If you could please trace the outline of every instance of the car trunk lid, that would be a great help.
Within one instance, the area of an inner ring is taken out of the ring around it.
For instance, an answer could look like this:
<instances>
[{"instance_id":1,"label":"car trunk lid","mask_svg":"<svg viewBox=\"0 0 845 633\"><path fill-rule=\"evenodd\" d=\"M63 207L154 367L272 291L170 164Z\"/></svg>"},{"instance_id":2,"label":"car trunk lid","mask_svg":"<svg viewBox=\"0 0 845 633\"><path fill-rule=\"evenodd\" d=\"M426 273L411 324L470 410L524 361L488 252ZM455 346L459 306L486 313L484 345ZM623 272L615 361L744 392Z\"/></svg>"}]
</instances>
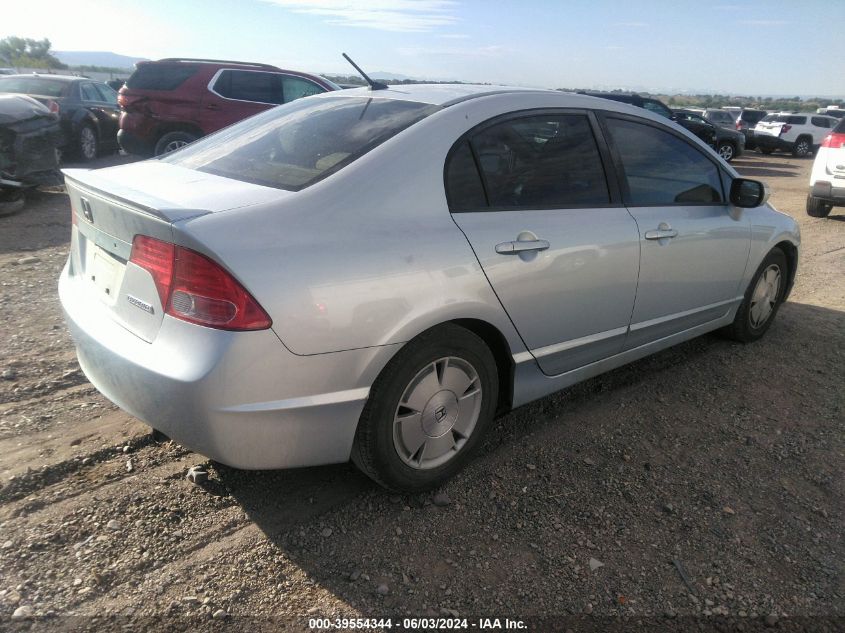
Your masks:
<instances>
[{"instance_id":1,"label":"car trunk lid","mask_svg":"<svg viewBox=\"0 0 845 633\"><path fill-rule=\"evenodd\" d=\"M174 243L173 225L204 215L265 202L290 193L219 177L153 161L96 171L73 169L63 170L73 216L69 274L77 292L83 293L93 310L103 310L129 331L147 342L154 341L164 317L164 309L153 276L146 270L130 261L133 241L138 234Z\"/></svg>"}]
</instances>

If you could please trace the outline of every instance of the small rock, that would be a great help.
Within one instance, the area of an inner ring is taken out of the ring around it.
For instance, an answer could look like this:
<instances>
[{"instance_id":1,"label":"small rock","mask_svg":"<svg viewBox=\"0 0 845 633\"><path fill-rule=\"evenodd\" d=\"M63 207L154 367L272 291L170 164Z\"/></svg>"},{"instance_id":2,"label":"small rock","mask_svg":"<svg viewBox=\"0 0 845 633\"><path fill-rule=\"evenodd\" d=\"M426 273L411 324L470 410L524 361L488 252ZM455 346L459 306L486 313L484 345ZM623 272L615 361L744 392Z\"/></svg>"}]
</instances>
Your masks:
<instances>
[{"instance_id":1,"label":"small rock","mask_svg":"<svg viewBox=\"0 0 845 633\"><path fill-rule=\"evenodd\" d=\"M93 463L93 459L89 457L85 457L87 458L83 458L82 463L83 466L87 466Z\"/></svg>"},{"instance_id":2,"label":"small rock","mask_svg":"<svg viewBox=\"0 0 845 633\"><path fill-rule=\"evenodd\" d=\"M35 256L25 256L25 257L18 259L17 262L20 265L24 265L37 263L41 261L39 257Z\"/></svg>"},{"instance_id":3,"label":"small rock","mask_svg":"<svg viewBox=\"0 0 845 633\"><path fill-rule=\"evenodd\" d=\"M669 503L668 503L663 506L664 511L669 514L673 514L674 512L674 508L673 504Z\"/></svg>"},{"instance_id":4,"label":"small rock","mask_svg":"<svg viewBox=\"0 0 845 633\"><path fill-rule=\"evenodd\" d=\"M17 377L17 373L14 369L10 368L2 371L2 378L9 381L13 380Z\"/></svg>"},{"instance_id":5,"label":"small rock","mask_svg":"<svg viewBox=\"0 0 845 633\"><path fill-rule=\"evenodd\" d=\"M764 625L769 628L772 628L776 626L778 622L778 617L774 614L768 614L764 619Z\"/></svg>"},{"instance_id":6,"label":"small rock","mask_svg":"<svg viewBox=\"0 0 845 633\"><path fill-rule=\"evenodd\" d=\"M379 584L375 591L379 595L386 596L389 592L389 587L385 584Z\"/></svg>"},{"instance_id":7,"label":"small rock","mask_svg":"<svg viewBox=\"0 0 845 633\"><path fill-rule=\"evenodd\" d=\"M730 515L734 515L735 511L729 506L724 506L722 510L726 514Z\"/></svg>"},{"instance_id":8,"label":"small rock","mask_svg":"<svg viewBox=\"0 0 845 633\"><path fill-rule=\"evenodd\" d=\"M181 600L186 603L198 603L199 601L197 597L195 596L183 596Z\"/></svg>"},{"instance_id":9,"label":"small rock","mask_svg":"<svg viewBox=\"0 0 845 633\"><path fill-rule=\"evenodd\" d=\"M403 532L401 528L402 527L397 527L395 531L397 536L402 536Z\"/></svg>"},{"instance_id":10,"label":"small rock","mask_svg":"<svg viewBox=\"0 0 845 633\"><path fill-rule=\"evenodd\" d=\"M435 494L432 500L433 504L438 507L445 507L451 504L451 500L448 495L444 492L439 492Z\"/></svg>"},{"instance_id":11,"label":"small rock","mask_svg":"<svg viewBox=\"0 0 845 633\"><path fill-rule=\"evenodd\" d=\"M333 532L333 530L332 529L327 527L328 528L324 528L321 532L321 534L323 538L327 538L331 536Z\"/></svg>"},{"instance_id":12,"label":"small rock","mask_svg":"<svg viewBox=\"0 0 845 633\"><path fill-rule=\"evenodd\" d=\"M360 578L362 573L361 570L356 568L351 571L348 578L350 582L354 582L356 581Z\"/></svg>"},{"instance_id":13,"label":"small rock","mask_svg":"<svg viewBox=\"0 0 845 633\"><path fill-rule=\"evenodd\" d=\"M585 457L583 460L584 463L591 466L595 465L596 462L590 458L589 457Z\"/></svg>"},{"instance_id":14,"label":"small rock","mask_svg":"<svg viewBox=\"0 0 845 633\"><path fill-rule=\"evenodd\" d=\"M214 611L212 615L213 620L214 619L224 619L227 615L227 614L223 609L219 609L215 611Z\"/></svg>"},{"instance_id":15,"label":"small rock","mask_svg":"<svg viewBox=\"0 0 845 633\"><path fill-rule=\"evenodd\" d=\"M589 561L589 566L592 572L599 568L604 566L604 563L594 558L590 558Z\"/></svg>"},{"instance_id":16,"label":"small rock","mask_svg":"<svg viewBox=\"0 0 845 633\"><path fill-rule=\"evenodd\" d=\"M116 520L112 519L113 520L109 520L106 526L108 529L116 531L121 529L121 527L120 523Z\"/></svg>"},{"instance_id":17,"label":"small rock","mask_svg":"<svg viewBox=\"0 0 845 633\"><path fill-rule=\"evenodd\" d=\"M27 605L24 605L19 607L15 610L11 616L12 620L18 620L31 618L33 615L33 610L31 606Z\"/></svg>"},{"instance_id":18,"label":"small rock","mask_svg":"<svg viewBox=\"0 0 845 633\"><path fill-rule=\"evenodd\" d=\"M583 611L585 614L589 615L593 613L593 607L592 603L587 603Z\"/></svg>"},{"instance_id":19,"label":"small rock","mask_svg":"<svg viewBox=\"0 0 845 633\"><path fill-rule=\"evenodd\" d=\"M186 479L190 481L195 484L200 484L206 482L208 479L208 472L199 466L194 466L189 468L186 475Z\"/></svg>"},{"instance_id":20,"label":"small rock","mask_svg":"<svg viewBox=\"0 0 845 633\"><path fill-rule=\"evenodd\" d=\"M127 445L123 447L122 452L125 454L130 452L130 450L131 450L129 445Z\"/></svg>"},{"instance_id":21,"label":"small rock","mask_svg":"<svg viewBox=\"0 0 845 633\"><path fill-rule=\"evenodd\" d=\"M12 540L8 540L3 543L2 548L3 549L8 549L12 548L14 544Z\"/></svg>"},{"instance_id":22,"label":"small rock","mask_svg":"<svg viewBox=\"0 0 845 633\"><path fill-rule=\"evenodd\" d=\"M526 464L526 468L531 471L537 470L536 469L536 465L532 464Z\"/></svg>"},{"instance_id":23,"label":"small rock","mask_svg":"<svg viewBox=\"0 0 845 633\"><path fill-rule=\"evenodd\" d=\"M401 497L398 495L391 495L389 498L389 502L393 504L397 504L401 501Z\"/></svg>"},{"instance_id":24,"label":"small rock","mask_svg":"<svg viewBox=\"0 0 845 633\"><path fill-rule=\"evenodd\" d=\"M132 460L131 459L126 462L126 468L127 472L133 472L134 468Z\"/></svg>"},{"instance_id":25,"label":"small rock","mask_svg":"<svg viewBox=\"0 0 845 633\"><path fill-rule=\"evenodd\" d=\"M82 583L83 582L81 578L75 578L73 582L73 586L80 586Z\"/></svg>"}]
</instances>

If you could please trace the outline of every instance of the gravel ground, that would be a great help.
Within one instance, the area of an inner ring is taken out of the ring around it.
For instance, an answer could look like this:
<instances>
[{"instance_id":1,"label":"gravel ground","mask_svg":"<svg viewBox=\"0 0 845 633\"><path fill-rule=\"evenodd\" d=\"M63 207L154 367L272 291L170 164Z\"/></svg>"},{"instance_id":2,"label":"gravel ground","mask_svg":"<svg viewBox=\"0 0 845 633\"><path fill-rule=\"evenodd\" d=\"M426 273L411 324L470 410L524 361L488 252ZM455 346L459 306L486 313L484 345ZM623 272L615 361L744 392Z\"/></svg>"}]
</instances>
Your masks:
<instances>
[{"instance_id":1,"label":"gravel ground","mask_svg":"<svg viewBox=\"0 0 845 633\"><path fill-rule=\"evenodd\" d=\"M217 465L170 442L157 443L145 426L100 397L79 371L54 290L68 247L70 205L62 192L36 192L22 213L0 219L0 311L5 344L0 351L0 627L117 626L189 631L222 623L250 630L307 629L312 617L465 617L478 629L479 617L552 618L527 622L535 629L610 630L622 621L652 630L726 629L841 630L845 627L845 515L845 412L845 213L839 208L826 221L807 217L803 205L812 160L750 154L734 163L742 173L769 182L774 206L799 220L804 242L794 291L764 341L746 347L707 335L521 408L498 421L478 457L467 470L434 495L396 496L377 488L348 465L280 472L244 472ZM209 479L196 485L184 478L190 466L203 466ZM42 618L10 620L13 614Z\"/></svg>"}]
</instances>

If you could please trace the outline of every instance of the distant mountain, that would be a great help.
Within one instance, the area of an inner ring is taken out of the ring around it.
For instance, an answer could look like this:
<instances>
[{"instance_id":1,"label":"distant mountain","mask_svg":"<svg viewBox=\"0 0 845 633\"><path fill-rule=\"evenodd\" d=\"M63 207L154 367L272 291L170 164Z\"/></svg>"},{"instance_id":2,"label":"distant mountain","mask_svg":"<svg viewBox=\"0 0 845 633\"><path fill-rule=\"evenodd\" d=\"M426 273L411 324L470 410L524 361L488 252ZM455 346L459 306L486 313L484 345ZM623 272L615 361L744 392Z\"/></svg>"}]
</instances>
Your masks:
<instances>
[{"instance_id":1,"label":"distant mountain","mask_svg":"<svg viewBox=\"0 0 845 633\"><path fill-rule=\"evenodd\" d=\"M392 73L383 71L378 71L371 73L367 73L372 79L377 80L395 80L399 81L404 80L414 80L418 79L418 78L396 73Z\"/></svg>"},{"instance_id":2,"label":"distant mountain","mask_svg":"<svg viewBox=\"0 0 845 633\"><path fill-rule=\"evenodd\" d=\"M145 58L132 57L104 51L55 51L51 52L63 63L72 66L95 66L125 69L132 69L135 63L139 61L146 61Z\"/></svg>"}]
</instances>

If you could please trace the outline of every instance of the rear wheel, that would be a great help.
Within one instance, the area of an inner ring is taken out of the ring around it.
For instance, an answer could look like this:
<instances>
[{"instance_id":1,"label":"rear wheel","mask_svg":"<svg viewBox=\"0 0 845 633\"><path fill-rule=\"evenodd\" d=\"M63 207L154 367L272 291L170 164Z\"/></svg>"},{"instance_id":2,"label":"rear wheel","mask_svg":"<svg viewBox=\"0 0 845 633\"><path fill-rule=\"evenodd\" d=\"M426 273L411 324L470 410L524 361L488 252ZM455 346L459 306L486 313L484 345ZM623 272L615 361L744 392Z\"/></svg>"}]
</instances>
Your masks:
<instances>
[{"instance_id":1,"label":"rear wheel","mask_svg":"<svg viewBox=\"0 0 845 633\"><path fill-rule=\"evenodd\" d=\"M795 142L792 149L792 156L802 158L808 156L812 150L812 140L807 137L799 137Z\"/></svg>"},{"instance_id":2,"label":"rear wheel","mask_svg":"<svg viewBox=\"0 0 845 633\"><path fill-rule=\"evenodd\" d=\"M806 211L809 216L819 218L827 217L832 209L833 205L811 195L808 195L806 203Z\"/></svg>"},{"instance_id":3,"label":"rear wheel","mask_svg":"<svg viewBox=\"0 0 845 633\"><path fill-rule=\"evenodd\" d=\"M717 153L726 161L730 162L734 158L735 152L735 148L733 144L728 142L720 142L717 147Z\"/></svg>"},{"instance_id":4,"label":"rear wheel","mask_svg":"<svg viewBox=\"0 0 845 633\"><path fill-rule=\"evenodd\" d=\"M96 132L93 126L89 124L84 124L80 130L77 147L79 157L86 162L94 160L97 156L98 150L98 144Z\"/></svg>"},{"instance_id":5,"label":"rear wheel","mask_svg":"<svg viewBox=\"0 0 845 633\"><path fill-rule=\"evenodd\" d=\"M779 248L773 248L762 262L747 288L744 299L738 310L733 323L722 331L729 338L745 343L756 341L764 335L770 326L784 298L788 277L788 270L786 256Z\"/></svg>"},{"instance_id":6,"label":"rear wheel","mask_svg":"<svg viewBox=\"0 0 845 633\"><path fill-rule=\"evenodd\" d=\"M430 330L407 344L389 363L374 384L358 425L353 452L353 461L366 475L387 488L409 492L426 490L444 483L466 464L492 421L498 398L498 372L493 355L483 341L469 330L450 324Z\"/></svg>"},{"instance_id":7,"label":"rear wheel","mask_svg":"<svg viewBox=\"0 0 845 633\"><path fill-rule=\"evenodd\" d=\"M157 142L154 151L156 156L168 153L176 150L196 140L198 137L197 135L182 131L175 131L164 134Z\"/></svg>"}]
</instances>

